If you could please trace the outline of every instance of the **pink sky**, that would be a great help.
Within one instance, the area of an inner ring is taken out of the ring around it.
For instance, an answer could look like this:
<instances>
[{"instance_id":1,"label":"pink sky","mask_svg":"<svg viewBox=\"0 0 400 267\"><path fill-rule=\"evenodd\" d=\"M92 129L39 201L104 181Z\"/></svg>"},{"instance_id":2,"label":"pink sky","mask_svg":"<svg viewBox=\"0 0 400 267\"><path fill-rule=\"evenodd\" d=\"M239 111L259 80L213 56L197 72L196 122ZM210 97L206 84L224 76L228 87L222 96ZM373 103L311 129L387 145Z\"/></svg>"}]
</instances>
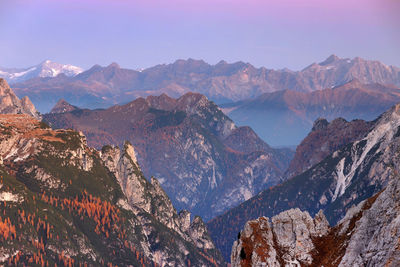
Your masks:
<instances>
[{"instance_id":1,"label":"pink sky","mask_svg":"<svg viewBox=\"0 0 400 267\"><path fill-rule=\"evenodd\" d=\"M333 53L343 57L362 57L381 60L389 64L400 65L400 57L398 50L400 43L400 0L310 0L304 1L290 0L145 0L14 0L0 2L0 31L3 35L0 46L3 52L0 62L0 66L23 66L36 63L47 58L88 67L94 63L107 64L114 60L127 67L146 67L159 63L167 63L179 58L201 58L213 64L223 58L229 62L240 60L246 61L256 65L277 68L286 67L298 69L312 62L321 60Z\"/></svg>"}]
</instances>

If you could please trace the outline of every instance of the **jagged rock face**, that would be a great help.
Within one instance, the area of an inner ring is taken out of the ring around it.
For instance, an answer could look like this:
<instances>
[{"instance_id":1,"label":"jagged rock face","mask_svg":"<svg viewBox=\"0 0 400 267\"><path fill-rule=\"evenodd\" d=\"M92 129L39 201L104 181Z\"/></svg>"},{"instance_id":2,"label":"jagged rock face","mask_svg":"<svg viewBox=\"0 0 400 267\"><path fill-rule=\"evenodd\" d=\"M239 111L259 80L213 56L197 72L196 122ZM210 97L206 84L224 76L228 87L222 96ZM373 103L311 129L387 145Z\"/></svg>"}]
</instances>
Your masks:
<instances>
[{"instance_id":1,"label":"jagged rock face","mask_svg":"<svg viewBox=\"0 0 400 267\"><path fill-rule=\"evenodd\" d=\"M340 262L339 266L398 266L400 263L400 223L399 219L400 213L400 177L396 174L393 180L382 193L374 198L369 199L366 203L362 203L358 205L359 212L357 215L362 217L356 222L351 236L348 240L348 244L346 248L345 253ZM340 222L339 229L340 233L348 233L352 223L348 216ZM357 216L353 216L353 220Z\"/></svg>"},{"instance_id":2,"label":"jagged rock face","mask_svg":"<svg viewBox=\"0 0 400 267\"><path fill-rule=\"evenodd\" d=\"M215 249L215 246L212 241L208 233L206 226L201 218L202 217L196 216L190 226L187 232L187 233L190 237L195 243L198 248L207 250L211 249Z\"/></svg>"},{"instance_id":3,"label":"jagged rock face","mask_svg":"<svg viewBox=\"0 0 400 267\"><path fill-rule=\"evenodd\" d=\"M399 88L391 85L375 84L364 84L357 80L353 80L345 84L337 87L321 90L309 92L298 92L291 90L280 91L271 93L267 93L253 99L222 105L222 110L239 125L248 125L254 129L259 135L264 140L271 145L276 146L281 146L298 145L307 135L314 126L324 126L322 125L312 125L317 118L322 117L330 121L340 117L350 121L356 119L373 120L379 115L387 110L392 106L400 102Z\"/></svg>"},{"instance_id":4,"label":"jagged rock face","mask_svg":"<svg viewBox=\"0 0 400 267\"><path fill-rule=\"evenodd\" d=\"M264 191L221 216L214 219L208 223L208 227L217 246L227 258L228 248L226 244L232 243L237 233L244 225L246 221L263 216L271 217L290 208L298 208L308 211L312 216L322 209L330 223L334 224L340 220L348 209L382 190L387 184L394 172L399 171L400 145L400 105L396 105L379 117L365 136L332 153L320 162L301 174L291 178L279 185Z\"/></svg>"},{"instance_id":5,"label":"jagged rock face","mask_svg":"<svg viewBox=\"0 0 400 267\"><path fill-rule=\"evenodd\" d=\"M203 266L222 265L223 261L208 235L203 222L190 223L190 214L178 216L168 197L154 178L151 184L145 179L138 166L133 147L127 144L123 151L110 147L103 153L87 146L85 135L71 130L52 130L28 115L0 114L0 204L2 212L0 223L0 264L11 265L11 262L20 265L33 265L31 261L51 265L67 265L73 261L75 265L101 266L111 264L119 266L188 266ZM133 187L138 195L128 194Z\"/></svg>"},{"instance_id":6,"label":"jagged rock face","mask_svg":"<svg viewBox=\"0 0 400 267\"><path fill-rule=\"evenodd\" d=\"M264 263L267 266L279 266L283 265L287 266L306 265L310 265L313 259L311 254L315 247L312 239L326 235L330 229L329 224L321 211L316 219L313 220L307 212L303 212L298 209L292 209L281 213L270 220L264 217L246 223L244 230L240 232L238 240L233 244L231 259L232 266L262 266Z\"/></svg>"},{"instance_id":7,"label":"jagged rock face","mask_svg":"<svg viewBox=\"0 0 400 267\"><path fill-rule=\"evenodd\" d=\"M125 144L124 150L121 152L119 148L105 147L102 151L102 158L109 170L114 173L127 197L130 204L143 209L149 213L151 210L151 200L147 194L148 192L148 183L145 178L141 175L141 171L137 163L134 148L129 144Z\"/></svg>"},{"instance_id":8,"label":"jagged rock face","mask_svg":"<svg viewBox=\"0 0 400 267\"><path fill-rule=\"evenodd\" d=\"M315 122L312 130L296 149L295 155L289 166L288 170L286 172L286 177L290 177L301 173L319 162L332 153L344 147L344 146L361 138L370 130L373 124L372 122L368 122L361 120L355 120L348 122L342 118L338 118L328 123L327 119L319 119Z\"/></svg>"},{"instance_id":9,"label":"jagged rock face","mask_svg":"<svg viewBox=\"0 0 400 267\"><path fill-rule=\"evenodd\" d=\"M343 219L334 227L330 227L321 210L312 221L308 213L292 209L273 217L270 223L268 218L262 217L256 220L247 222L237 241L235 241L232 249L231 260L232 266L362 266L398 266L400 262L400 223L399 219L400 213L400 178L397 174L383 191L351 208Z\"/></svg>"},{"instance_id":10,"label":"jagged rock face","mask_svg":"<svg viewBox=\"0 0 400 267\"><path fill-rule=\"evenodd\" d=\"M201 218L196 216L191 223L191 213L183 209L178 215L169 198L162 188L158 180L152 177L150 184L144 177L138 164L133 146L128 142L126 142L122 151L117 147L111 147L109 146L103 147L101 156L108 169L115 174L128 201L132 208L139 208L154 216L156 219L167 227L177 232L183 239L194 243L199 249L214 250L215 247Z\"/></svg>"},{"instance_id":11,"label":"jagged rock face","mask_svg":"<svg viewBox=\"0 0 400 267\"><path fill-rule=\"evenodd\" d=\"M311 131L323 130L326 129L326 128L329 124L329 122L324 118L318 118L314 123Z\"/></svg>"},{"instance_id":12,"label":"jagged rock face","mask_svg":"<svg viewBox=\"0 0 400 267\"><path fill-rule=\"evenodd\" d=\"M7 83L4 79L0 78L0 114L27 114L33 116L31 117L39 118L39 115L34 106L28 97L24 97L20 100L14 93Z\"/></svg>"},{"instance_id":13,"label":"jagged rock face","mask_svg":"<svg viewBox=\"0 0 400 267\"><path fill-rule=\"evenodd\" d=\"M83 131L88 137L88 143L96 147L109 143L120 145L126 140L132 143L136 150L139 163L146 177L156 176L177 209L187 209L207 220L258 193L261 189L278 183L292 156L292 151L271 148L264 142L248 127L238 127L203 95L190 93L176 99L163 95L156 97L141 98L122 106L115 106L106 110L80 110L59 114L46 114L43 118L55 128L73 128Z\"/></svg>"},{"instance_id":14,"label":"jagged rock face","mask_svg":"<svg viewBox=\"0 0 400 267\"><path fill-rule=\"evenodd\" d=\"M33 79L16 84L18 94L27 94L39 106L39 110L47 113L60 98L64 98L75 105L90 108L107 106L132 100L138 97L143 97L165 93L171 96L177 97L188 92L200 92L215 101L223 102L243 100L256 97L264 93L288 89L296 91L307 92L329 88L343 84L354 79L358 79L363 83L371 83L394 84L400 87L399 68L388 66L376 61L369 61L358 58L352 59L340 59L334 56L325 61L318 64L313 64L301 71L267 69L263 67L257 68L248 63L240 62L229 64L223 61L215 65L208 64L201 60L178 60L172 64L160 65L139 71L120 68L117 64L113 63L106 67L95 65L90 69L73 77L59 76L49 79Z\"/></svg>"}]
</instances>

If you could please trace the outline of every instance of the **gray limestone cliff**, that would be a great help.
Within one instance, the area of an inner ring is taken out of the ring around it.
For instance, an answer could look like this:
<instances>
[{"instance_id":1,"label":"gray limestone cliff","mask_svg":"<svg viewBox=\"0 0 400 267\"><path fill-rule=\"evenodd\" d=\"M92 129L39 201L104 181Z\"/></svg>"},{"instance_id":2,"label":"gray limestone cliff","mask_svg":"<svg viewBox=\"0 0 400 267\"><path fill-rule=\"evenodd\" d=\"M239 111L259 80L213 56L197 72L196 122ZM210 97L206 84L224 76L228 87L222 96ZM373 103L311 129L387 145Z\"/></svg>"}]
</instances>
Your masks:
<instances>
[{"instance_id":1,"label":"gray limestone cliff","mask_svg":"<svg viewBox=\"0 0 400 267\"><path fill-rule=\"evenodd\" d=\"M215 249L215 246L210 238L205 225L201 218L196 216L192 222L190 212L183 210L178 214L171 201L156 178L152 177L150 182L144 177L138 164L135 151L133 147L129 142L125 142L123 150L121 150L117 147L105 146L102 150L101 157L107 167L116 177L121 186L122 190L126 196L132 209L142 209L153 216L159 221L167 227L175 231L185 240L194 243L199 249Z\"/></svg>"}]
</instances>

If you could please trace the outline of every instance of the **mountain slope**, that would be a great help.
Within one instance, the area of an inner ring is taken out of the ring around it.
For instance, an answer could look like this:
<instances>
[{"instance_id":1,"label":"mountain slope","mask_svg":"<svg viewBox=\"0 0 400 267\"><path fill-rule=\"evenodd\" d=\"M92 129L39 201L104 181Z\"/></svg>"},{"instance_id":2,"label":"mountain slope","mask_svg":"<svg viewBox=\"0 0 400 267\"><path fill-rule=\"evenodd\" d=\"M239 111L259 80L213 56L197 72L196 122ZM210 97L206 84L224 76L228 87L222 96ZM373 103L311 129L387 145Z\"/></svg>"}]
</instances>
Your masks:
<instances>
[{"instance_id":1,"label":"mountain slope","mask_svg":"<svg viewBox=\"0 0 400 267\"><path fill-rule=\"evenodd\" d=\"M240 125L248 125L254 129L260 136L263 140L275 146L280 146L297 145L307 134L310 130L314 121L319 117L323 117L330 120L341 117L347 120L359 119L372 120L389 108L400 101L400 89L393 86L385 86L381 84L364 84L357 80L353 80L345 84L337 87L305 93L288 90L264 94L254 99L235 103L233 104L222 105L224 112Z\"/></svg>"},{"instance_id":2,"label":"mountain slope","mask_svg":"<svg viewBox=\"0 0 400 267\"><path fill-rule=\"evenodd\" d=\"M66 77L62 75L52 78L38 78L13 85L17 95L28 95L43 113L48 112L59 99L63 98L74 105L89 108L102 108L121 103L125 103L139 97L143 97L165 93L174 97L178 97L188 92L198 92L219 103L237 101L257 97L264 93L286 90L302 92L309 92L338 86L357 78L362 83L372 83L391 84L400 86L400 69L392 66L388 66L377 61L369 61L358 58L352 59L341 59L331 55L327 60L318 64L313 64L301 71L279 70L267 69L263 67L257 68L248 63L240 62L229 64L225 60L213 65L208 64L201 60L178 60L171 64L159 65L140 71L121 68L118 64L114 63L106 67L95 65L90 69L73 77Z\"/></svg>"},{"instance_id":3,"label":"mountain slope","mask_svg":"<svg viewBox=\"0 0 400 267\"><path fill-rule=\"evenodd\" d=\"M342 148L346 145L355 141L365 136L374 124L373 122L367 122L363 120L355 120L348 122L342 118L337 118L329 123L326 119L320 118L314 122L312 130L304 140L297 146L295 155L288 168L285 175L287 177L291 177L300 174L319 162L332 153Z\"/></svg>"},{"instance_id":4,"label":"mountain slope","mask_svg":"<svg viewBox=\"0 0 400 267\"><path fill-rule=\"evenodd\" d=\"M32 103L28 97L23 97L21 100L17 97L4 79L0 78L0 113L3 114L11 113L14 114L27 114L38 119L40 116L35 107Z\"/></svg>"},{"instance_id":5,"label":"mountain slope","mask_svg":"<svg viewBox=\"0 0 400 267\"><path fill-rule=\"evenodd\" d=\"M69 130L52 130L27 115L8 115L0 115L1 135L0 143L1 171L0 195L2 211L0 222L0 240L0 262L8 264L77 266L86 264L90 266L116 265L121 266L204 266L221 266L223 262L210 239L200 217L190 221L190 214L186 212L177 215L168 198L153 178L151 185L145 180L132 154L133 149L128 143L121 152L117 170L113 169L108 157L101 159L108 153L116 150L110 147L100 152L88 147L82 134ZM138 189L143 192L142 201L132 202L128 194L129 190L122 181L127 181L131 184L140 185ZM146 197L151 203L151 210L139 205ZM134 175L126 170L136 169ZM173 227L167 221L175 222Z\"/></svg>"},{"instance_id":6,"label":"mountain slope","mask_svg":"<svg viewBox=\"0 0 400 267\"><path fill-rule=\"evenodd\" d=\"M396 105L380 117L366 135L329 155L322 161L306 171L276 186L262 192L245 202L208 223L208 227L213 238L225 257L228 258L230 247L237 233L244 225L246 221L263 216L271 217L283 211L296 207L309 212L312 216L322 208L330 223L334 224L343 217L345 213L353 204L357 204L383 189L387 184L389 179L400 166L399 157L400 137L399 133L400 119L400 105Z\"/></svg>"},{"instance_id":7,"label":"mountain slope","mask_svg":"<svg viewBox=\"0 0 400 267\"><path fill-rule=\"evenodd\" d=\"M55 77L60 74L64 74L70 77L74 76L82 72L84 70L75 66L69 65L65 65L55 62L49 61L51 60L47 60L37 65L29 68L23 69L0 68L0 78L7 79L8 83L13 84L19 82L23 82L30 79L39 77L43 78L50 77Z\"/></svg>"},{"instance_id":8,"label":"mountain slope","mask_svg":"<svg viewBox=\"0 0 400 267\"><path fill-rule=\"evenodd\" d=\"M232 266L261 266L265 264L269 266L280 266L294 264L299 264L309 266L398 266L400 262L400 234L398 230L400 226L399 218L400 214L400 179L397 175L383 191L364 201L350 209L342 220L334 227L330 227L322 212L318 213L313 221L307 212L302 212L298 209L292 209L281 213L270 219L263 217L247 222L237 241L233 244L232 255Z\"/></svg>"},{"instance_id":9,"label":"mountain slope","mask_svg":"<svg viewBox=\"0 0 400 267\"><path fill-rule=\"evenodd\" d=\"M55 128L72 128L83 131L88 138L89 144L98 147L108 143L120 146L125 140L129 140L136 149L138 160L146 177L156 176L178 209L187 209L201 216L206 220L249 198L263 189L278 183L292 156L290 151L273 149L265 143L249 128L239 128L212 103L204 95L189 93L177 99L170 98L166 95L155 97L140 98L123 106L115 106L105 110L77 110L60 114L46 114L43 119Z\"/></svg>"}]
</instances>

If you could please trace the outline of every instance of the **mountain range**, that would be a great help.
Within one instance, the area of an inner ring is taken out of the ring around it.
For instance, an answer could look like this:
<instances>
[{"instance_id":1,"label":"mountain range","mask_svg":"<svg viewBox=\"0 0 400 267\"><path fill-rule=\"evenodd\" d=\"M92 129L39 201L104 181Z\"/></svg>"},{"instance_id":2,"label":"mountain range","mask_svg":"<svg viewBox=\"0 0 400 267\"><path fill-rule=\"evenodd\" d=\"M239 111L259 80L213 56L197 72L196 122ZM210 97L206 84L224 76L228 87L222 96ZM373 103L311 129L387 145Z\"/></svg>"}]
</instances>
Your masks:
<instances>
[{"instance_id":1,"label":"mountain range","mask_svg":"<svg viewBox=\"0 0 400 267\"><path fill-rule=\"evenodd\" d=\"M365 84L355 79L351 81L339 86L322 90L318 90L311 92L299 92L291 90L286 90L263 94L253 99L246 100L228 104L221 105L223 111L239 125L250 125L257 133L261 138L273 146L294 146L300 143L311 129L314 121L320 117L330 120L341 117L347 120L359 119L368 120L372 120L385 111L400 101L400 88L390 85L384 85L376 83L370 84Z\"/></svg>"},{"instance_id":2,"label":"mountain range","mask_svg":"<svg viewBox=\"0 0 400 267\"><path fill-rule=\"evenodd\" d=\"M290 90L298 92L310 92L339 86L357 78L362 84L380 83L400 86L400 69L377 61L364 60L360 58L348 59L342 59L333 55L320 63L314 63L300 71L292 71L287 69L279 70L268 69L263 67L257 68L248 63L238 62L230 64L224 61L211 65L201 60L178 60L171 64L164 64L138 71L121 68L118 64L114 63L106 67L96 65L88 70L71 77L61 74L55 77L47 78L38 77L14 84L13 88L17 95L27 95L42 113L47 112L62 98L75 106L91 108L108 107L115 104L126 103L136 98L165 93L172 97L178 97L188 92L197 92L203 94L217 103L225 103L253 98L265 93L286 90Z\"/></svg>"},{"instance_id":3,"label":"mountain range","mask_svg":"<svg viewBox=\"0 0 400 267\"><path fill-rule=\"evenodd\" d=\"M204 95L190 92L176 98L167 95L140 97L133 101L105 109L83 109L61 98L48 114L41 116L27 97L19 99L4 79L0 79L0 114L0 133L0 204L2 211L0 222L0 263L5 265L176 266L223 266L230 256L232 266L269 265L273 266L296 265L328 266L375 265L397 266L399 262L398 204L400 153L400 104L395 105L378 117L377 113L398 98L398 85L388 85L387 78L395 80L396 67L386 67L386 72L380 72L379 63L370 61L364 69L362 59L344 60L331 55L326 61L312 65L301 71L313 77L301 86L329 83L340 78L347 79L355 73L365 73L362 79L350 79L341 85L322 90L299 88L266 93L251 100L243 100L224 107L225 112L247 112L252 107L262 110L274 103L284 112L276 118L282 121L287 117L307 121L322 114L328 117L315 120L308 135L293 152L287 149L271 148L249 126L238 126L213 102ZM107 68L97 67L72 77L62 74L52 77L27 79L26 84L48 82L55 86L58 81L89 81L94 92L95 85L106 84L103 92L121 91L133 81L128 79L133 72L113 64ZM184 72L192 78L200 68L207 74L205 62L189 60L160 67L157 74L148 79L156 83L158 77L166 77L164 70L184 84ZM94 97L81 89L81 96L87 95L89 100L109 100L100 94ZM169 72L176 64L185 65L173 75ZM349 116L365 116L366 120L346 120ZM284 131L272 130L283 135L292 129L285 124ZM77 87L68 93L72 95L79 91ZM345 117L333 119L337 114ZM377 81L368 81L373 76Z\"/></svg>"},{"instance_id":4,"label":"mountain range","mask_svg":"<svg viewBox=\"0 0 400 267\"><path fill-rule=\"evenodd\" d=\"M200 217L193 217L187 210L178 213L156 179L152 178L150 182L144 177L136 160L134 148L127 142L121 149L108 146L99 151L87 146L85 138L82 134L71 130L52 130L27 114L0 114L0 137L0 204L2 212L0 220L0 261L1 265L30 266L206 266L222 266L224 262L209 236L205 225Z\"/></svg>"},{"instance_id":5,"label":"mountain range","mask_svg":"<svg viewBox=\"0 0 400 267\"><path fill-rule=\"evenodd\" d=\"M70 77L74 76L82 72L84 70L79 67L67 64L67 65L62 64L48 60L46 60L41 63L35 66L27 68L4 68L0 67L0 78L6 79L9 84L13 84L19 82L23 82L30 79L40 77L40 78L55 77L60 74L64 74Z\"/></svg>"},{"instance_id":6,"label":"mountain range","mask_svg":"<svg viewBox=\"0 0 400 267\"><path fill-rule=\"evenodd\" d=\"M336 151L333 147L325 146L331 152L325 157L320 153L322 160L300 174L288 179L282 183L261 192L257 195L209 222L208 227L214 240L226 259L229 259L231 247L238 233L243 227L247 221L263 216L272 217L286 210L297 208L308 212L312 217L322 208L327 219L331 225L335 225L353 205L357 205L362 201L373 196L385 188L399 170L400 122L400 105L398 104L383 114L376 120L361 127L359 132L353 132L353 138L346 139L351 143L346 144L342 143ZM323 127L318 127L309 135L309 139L325 139L318 141L314 148L306 144L310 141L306 140L299 146L312 148L308 153L312 155L312 149L319 153L323 148L318 144L330 144L330 139L335 138L326 133L334 131L322 121ZM339 131L344 133L353 127L348 123ZM337 121L331 124L341 125ZM318 131L319 136L315 137Z\"/></svg>"},{"instance_id":7,"label":"mountain range","mask_svg":"<svg viewBox=\"0 0 400 267\"><path fill-rule=\"evenodd\" d=\"M187 209L208 220L258 193L263 189L279 183L294 153L287 149L274 149L261 140L250 127L237 127L231 119L222 113L216 105L201 94L188 93L176 99L165 95L140 98L121 106L117 105L104 110L79 109L62 100L54 107L50 113L43 116L44 121L56 129L72 128L83 132L87 137L88 145L99 148L106 144L122 145L126 139L132 143L137 152L137 158L146 177L156 176L178 209Z\"/></svg>"}]
</instances>

